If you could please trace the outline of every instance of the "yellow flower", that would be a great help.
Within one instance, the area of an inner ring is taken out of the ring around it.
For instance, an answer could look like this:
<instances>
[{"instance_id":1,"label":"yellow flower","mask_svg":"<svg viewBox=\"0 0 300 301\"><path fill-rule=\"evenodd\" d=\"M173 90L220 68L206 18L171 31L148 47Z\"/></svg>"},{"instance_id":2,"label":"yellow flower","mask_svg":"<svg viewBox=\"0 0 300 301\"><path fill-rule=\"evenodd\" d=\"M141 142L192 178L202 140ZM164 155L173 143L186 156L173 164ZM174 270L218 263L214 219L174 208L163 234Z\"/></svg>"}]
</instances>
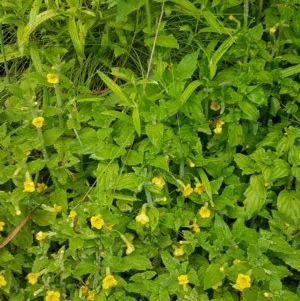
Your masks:
<instances>
[{"instance_id":1,"label":"yellow flower","mask_svg":"<svg viewBox=\"0 0 300 301\"><path fill-rule=\"evenodd\" d=\"M92 216L90 219L91 225L92 227L100 230L103 226L104 225L104 221L101 215L99 214L95 216Z\"/></svg>"},{"instance_id":2,"label":"yellow flower","mask_svg":"<svg viewBox=\"0 0 300 301\"><path fill-rule=\"evenodd\" d=\"M4 229L5 223L1 221L0 224L0 231L4 231Z\"/></svg>"},{"instance_id":3,"label":"yellow flower","mask_svg":"<svg viewBox=\"0 0 300 301\"><path fill-rule=\"evenodd\" d=\"M229 15L228 19L231 21L232 21L236 18L232 15L233 14Z\"/></svg>"},{"instance_id":4,"label":"yellow flower","mask_svg":"<svg viewBox=\"0 0 300 301\"><path fill-rule=\"evenodd\" d=\"M36 190L39 194L40 193L44 191L48 188L46 184L44 183L37 183L37 187Z\"/></svg>"},{"instance_id":5,"label":"yellow flower","mask_svg":"<svg viewBox=\"0 0 300 301\"><path fill-rule=\"evenodd\" d=\"M89 301L93 301L95 298L95 293L93 291L89 291L88 293L87 300Z\"/></svg>"},{"instance_id":6,"label":"yellow flower","mask_svg":"<svg viewBox=\"0 0 300 301\"><path fill-rule=\"evenodd\" d=\"M45 298L45 301L59 301L60 299L60 293L57 291L48 291Z\"/></svg>"},{"instance_id":7,"label":"yellow flower","mask_svg":"<svg viewBox=\"0 0 300 301\"><path fill-rule=\"evenodd\" d=\"M224 273L225 271L225 269L222 265L219 270L220 270L220 272Z\"/></svg>"},{"instance_id":8,"label":"yellow flower","mask_svg":"<svg viewBox=\"0 0 300 301\"><path fill-rule=\"evenodd\" d=\"M193 168L195 167L195 163L191 161L188 162L190 167Z\"/></svg>"},{"instance_id":9,"label":"yellow flower","mask_svg":"<svg viewBox=\"0 0 300 301\"><path fill-rule=\"evenodd\" d=\"M168 198L166 197L161 197L160 200L162 202L167 202Z\"/></svg>"},{"instance_id":10,"label":"yellow flower","mask_svg":"<svg viewBox=\"0 0 300 301\"><path fill-rule=\"evenodd\" d=\"M112 231L113 227L113 224L111 223L106 223L105 226L106 229L110 231Z\"/></svg>"},{"instance_id":11,"label":"yellow flower","mask_svg":"<svg viewBox=\"0 0 300 301\"><path fill-rule=\"evenodd\" d=\"M233 260L233 265L238 265L241 261L242 260L236 259Z\"/></svg>"},{"instance_id":12,"label":"yellow flower","mask_svg":"<svg viewBox=\"0 0 300 301\"><path fill-rule=\"evenodd\" d=\"M41 275L38 273L29 273L27 276L28 282L31 284L36 284L39 276Z\"/></svg>"},{"instance_id":13,"label":"yellow flower","mask_svg":"<svg viewBox=\"0 0 300 301\"><path fill-rule=\"evenodd\" d=\"M204 185L202 183L198 182L196 184L196 188L195 186L194 191L200 195L204 192L205 188L204 190Z\"/></svg>"},{"instance_id":14,"label":"yellow flower","mask_svg":"<svg viewBox=\"0 0 300 301\"><path fill-rule=\"evenodd\" d=\"M189 282L188 276L186 275L181 275L177 277L177 278L179 285L182 285L185 291L187 289L186 287Z\"/></svg>"},{"instance_id":15,"label":"yellow flower","mask_svg":"<svg viewBox=\"0 0 300 301\"><path fill-rule=\"evenodd\" d=\"M185 198L186 197L190 195L190 193L191 195L193 191L193 187L192 189L190 184L186 184L188 185L184 186L183 190L183 194Z\"/></svg>"},{"instance_id":16,"label":"yellow flower","mask_svg":"<svg viewBox=\"0 0 300 301\"><path fill-rule=\"evenodd\" d=\"M126 248L126 255L128 255L132 253L134 250L135 252L135 248L133 244L128 241L126 243L127 250Z\"/></svg>"},{"instance_id":17,"label":"yellow flower","mask_svg":"<svg viewBox=\"0 0 300 301\"><path fill-rule=\"evenodd\" d=\"M251 286L251 279L249 275L242 274L238 274L238 276L236 280L236 283L232 286L236 289L240 291L242 291L246 288L250 288Z\"/></svg>"},{"instance_id":18,"label":"yellow flower","mask_svg":"<svg viewBox=\"0 0 300 301\"><path fill-rule=\"evenodd\" d=\"M143 225L147 224L148 222L149 224L149 218L143 210L142 211L142 212L135 217L136 222L141 223Z\"/></svg>"},{"instance_id":19,"label":"yellow flower","mask_svg":"<svg viewBox=\"0 0 300 301\"><path fill-rule=\"evenodd\" d=\"M216 290L217 289L221 286L222 286L223 282L221 281L217 282L216 284L212 286L212 289Z\"/></svg>"},{"instance_id":20,"label":"yellow flower","mask_svg":"<svg viewBox=\"0 0 300 301\"><path fill-rule=\"evenodd\" d=\"M47 233L40 231L37 233L36 232L36 237L35 235L36 240L40 241L45 239L47 237Z\"/></svg>"},{"instance_id":21,"label":"yellow flower","mask_svg":"<svg viewBox=\"0 0 300 301\"><path fill-rule=\"evenodd\" d=\"M88 287L84 285L80 287L80 291L82 295L86 295L88 292Z\"/></svg>"},{"instance_id":22,"label":"yellow flower","mask_svg":"<svg viewBox=\"0 0 300 301\"><path fill-rule=\"evenodd\" d=\"M195 233L200 233L200 228L198 224L194 221L192 224L191 226L190 224L190 226Z\"/></svg>"},{"instance_id":23,"label":"yellow flower","mask_svg":"<svg viewBox=\"0 0 300 301\"><path fill-rule=\"evenodd\" d=\"M277 30L275 26L274 26L270 28L269 27L269 31L270 35L274 35L274 34L276 31Z\"/></svg>"},{"instance_id":24,"label":"yellow flower","mask_svg":"<svg viewBox=\"0 0 300 301\"><path fill-rule=\"evenodd\" d=\"M74 219L77 215L76 211L75 210L71 210L68 217L70 219Z\"/></svg>"},{"instance_id":25,"label":"yellow flower","mask_svg":"<svg viewBox=\"0 0 300 301\"><path fill-rule=\"evenodd\" d=\"M57 75L53 73L49 73L48 75L47 73L47 79L48 83L53 84L57 84L59 81L59 79Z\"/></svg>"},{"instance_id":26,"label":"yellow flower","mask_svg":"<svg viewBox=\"0 0 300 301\"><path fill-rule=\"evenodd\" d=\"M176 257L184 255L184 251L183 246L179 246L181 247L175 248L174 252L174 256L176 256Z\"/></svg>"},{"instance_id":27,"label":"yellow flower","mask_svg":"<svg viewBox=\"0 0 300 301\"><path fill-rule=\"evenodd\" d=\"M7 282L2 274L1 276L0 274L0 287L5 286L6 286Z\"/></svg>"},{"instance_id":28,"label":"yellow flower","mask_svg":"<svg viewBox=\"0 0 300 301\"><path fill-rule=\"evenodd\" d=\"M215 129L213 130L215 134L222 134L222 127L224 124L224 122L219 120L217 121L216 121L215 125Z\"/></svg>"},{"instance_id":29,"label":"yellow flower","mask_svg":"<svg viewBox=\"0 0 300 301\"><path fill-rule=\"evenodd\" d=\"M53 207L55 212L58 213L62 211L62 207L60 205L54 204L54 206Z\"/></svg>"},{"instance_id":30,"label":"yellow flower","mask_svg":"<svg viewBox=\"0 0 300 301\"><path fill-rule=\"evenodd\" d=\"M105 290L115 286L117 286L117 281L111 274L107 274L109 275L106 275L104 279L102 281L102 288L105 289Z\"/></svg>"},{"instance_id":31,"label":"yellow flower","mask_svg":"<svg viewBox=\"0 0 300 301\"><path fill-rule=\"evenodd\" d=\"M263 295L265 296L263 297L269 298L270 297L270 293L266 292L265 291Z\"/></svg>"},{"instance_id":32,"label":"yellow flower","mask_svg":"<svg viewBox=\"0 0 300 301\"><path fill-rule=\"evenodd\" d=\"M24 153L27 157L28 156L31 154L31 151L29 150L25 150Z\"/></svg>"},{"instance_id":33,"label":"yellow flower","mask_svg":"<svg viewBox=\"0 0 300 301\"><path fill-rule=\"evenodd\" d=\"M32 120L32 124L37 128L39 129L43 127L44 119L43 117L37 117Z\"/></svg>"},{"instance_id":34,"label":"yellow flower","mask_svg":"<svg viewBox=\"0 0 300 301\"><path fill-rule=\"evenodd\" d=\"M199 212L199 215L203 218L209 218L211 213L211 212L206 206L202 206L199 210L198 214Z\"/></svg>"},{"instance_id":35,"label":"yellow flower","mask_svg":"<svg viewBox=\"0 0 300 301\"><path fill-rule=\"evenodd\" d=\"M210 109L214 111L218 111L221 107L219 102L217 101L212 101L210 107Z\"/></svg>"},{"instance_id":36,"label":"yellow flower","mask_svg":"<svg viewBox=\"0 0 300 301\"><path fill-rule=\"evenodd\" d=\"M26 182L24 182L24 188L23 192L34 192L35 190L35 186L34 182L30 180L26 180Z\"/></svg>"},{"instance_id":37,"label":"yellow flower","mask_svg":"<svg viewBox=\"0 0 300 301\"><path fill-rule=\"evenodd\" d=\"M161 177L155 177L152 179L152 183L156 185L159 189L163 189L166 183L165 182L163 178Z\"/></svg>"}]
</instances>

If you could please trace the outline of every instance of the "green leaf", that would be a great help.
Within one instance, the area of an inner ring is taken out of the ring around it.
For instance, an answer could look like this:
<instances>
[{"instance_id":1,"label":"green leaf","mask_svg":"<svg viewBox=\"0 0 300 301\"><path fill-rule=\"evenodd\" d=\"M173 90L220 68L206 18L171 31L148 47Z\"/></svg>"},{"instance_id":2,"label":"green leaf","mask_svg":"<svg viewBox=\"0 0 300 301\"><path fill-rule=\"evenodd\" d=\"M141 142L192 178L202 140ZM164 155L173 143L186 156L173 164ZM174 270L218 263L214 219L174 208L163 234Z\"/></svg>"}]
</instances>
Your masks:
<instances>
[{"instance_id":1,"label":"green leaf","mask_svg":"<svg viewBox=\"0 0 300 301\"><path fill-rule=\"evenodd\" d=\"M124 268L127 270L132 270L130 269L142 271L150 269L151 270L153 268L151 262L148 257L141 255L132 253L132 254L129 255L123 258L123 262Z\"/></svg>"},{"instance_id":2,"label":"green leaf","mask_svg":"<svg viewBox=\"0 0 300 301\"><path fill-rule=\"evenodd\" d=\"M138 107L134 107L132 114L133 124L138 135L140 136L141 134L141 124L139 112Z\"/></svg>"},{"instance_id":3,"label":"green leaf","mask_svg":"<svg viewBox=\"0 0 300 301\"><path fill-rule=\"evenodd\" d=\"M238 104L240 108L247 117L247 119L255 121L257 120L259 116L259 112L255 105L254 104L250 102L245 100L242 100L238 102Z\"/></svg>"},{"instance_id":4,"label":"green leaf","mask_svg":"<svg viewBox=\"0 0 300 301\"><path fill-rule=\"evenodd\" d=\"M178 264L175 259L171 256L169 252L162 251L160 255L163 263L165 267L169 272L176 271L178 267Z\"/></svg>"},{"instance_id":5,"label":"green leaf","mask_svg":"<svg viewBox=\"0 0 300 301\"><path fill-rule=\"evenodd\" d=\"M209 265L205 272L204 279L204 288L205 290L210 288L215 285L224 278L224 274L220 271L221 265L219 264L214 264L214 263Z\"/></svg>"},{"instance_id":6,"label":"green leaf","mask_svg":"<svg viewBox=\"0 0 300 301\"><path fill-rule=\"evenodd\" d=\"M248 175L252 174L256 172L255 163L247 156L242 154L236 153L234 156L234 160L238 166L242 171L242 174Z\"/></svg>"},{"instance_id":7,"label":"green leaf","mask_svg":"<svg viewBox=\"0 0 300 301\"><path fill-rule=\"evenodd\" d=\"M295 190L287 191L289 190L283 190L279 193L278 197L277 202L278 211L288 217L292 219L296 222L299 222L300 212L300 200Z\"/></svg>"},{"instance_id":8,"label":"green leaf","mask_svg":"<svg viewBox=\"0 0 300 301\"><path fill-rule=\"evenodd\" d=\"M37 225L42 226L47 226L55 223L56 221L56 212L52 212L44 210L36 210L32 216L32 219Z\"/></svg>"},{"instance_id":9,"label":"green leaf","mask_svg":"<svg viewBox=\"0 0 300 301\"><path fill-rule=\"evenodd\" d=\"M51 146L63 135L64 131L64 129L58 128L52 128L47 130L46 129L43 133L44 139L44 145L47 146Z\"/></svg>"},{"instance_id":10,"label":"green leaf","mask_svg":"<svg viewBox=\"0 0 300 301\"><path fill-rule=\"evenodd\" d=\"M168 166L169 161L167 157L163 155L159 155L154 158L155 159L150 160L149 164L152 166L163 169L163 170L168 171L169 171L169 164Z\"/></svg>"},{"instance_id":11,"label":"green leaf","mask_svg":"<svg viewBox=\"0 0 300 301\"><path fill-rule=\"evenodd\" d=\"M183 58L178 65L176 69L177 70L178 78L183 80L184 79L190 79L197 67L198 61L199 50L198 50L194 52L183 57Z\"/></svg>"},{"instance_id":12,"label":"green leaf","mask_svg":"<svg viewBox=\"0 0 300 301\"><path fill-rule=\"evenodd\" d=\"M191 82L187 87L182 94L180 98L181 102L181 105L184 105L188 99L189 99L192 94L201 84L202 83L198 80L194 80L196 81Z\"/></svg>"},{"instance_id":13,"label":"green leaf","mask_svg":"<svg viewBox=\"0 0 300 301\"><path fill-rule=\"evenodd\" d=\"M151 142L155 147L160 147L163 138L164 132L164 125L161 123L148 123L146 126L145 130L147 135Z\"/></svg>"},{"instance_id":14,"label":"green leaf","mask_svg":"<svg viewBox=\"0 0 300 301\"><path fill-rule=\"evenodd\" d=\"M82 261L80 261L76 264L75 268L72 272L72 274L76 277L80 277L84 275L89 274L95 273L98 269L99 268L92 259L86 259Z\"/></svg>"},{"instance_id":15,"label":"green leaf","mask_svg":"<svg viewBox=\"0 0 300 301\"><path fill-rule=\"evenodd\" d=\"M244 203L247 216L247 219L251 218L254 214L258 213L263 207L265 203L267 195L265 184L265 182L262 175L252 175L250 178L250 183L244 194L246 197Z\"/></svg>"},{"instance_id":16,"label":"green leaf","mask_svg":"<svg viewBox=\"0 0 300 301\"><path fill-rule=\"evenodd\" d=\"M98 74L102 80L106 85L119 99L121 104L125 106L132 106L133 104L131 100L129 98L117 84L105 74L103 72L99 71L97 71Z\"/></svg>"},{"instance_id":17,"label":"green leaf","mask_svg":"<svg viewBox=\"0 0 300 301\"><path fill-rule=\"evenodd\" d=\"M175 37L171 34L169 35L158 35L157 39L156 40L156 45L159 46L167 48L172 48L179 49L179 45ZM154 37L149 37L151 38L146 38L144 42L146 46L153 45L154 41Z\"/></svg>"},{"instance_id":18,"label":"green leaf","mask_svg":"<svg viewBox=\"0 0 300 301\"><path fill-rule=\"evenodd\" d=\"M141 180L139 176L137 174L133 173L128 173L124 174L121 174L118 179L117 184L118 185L114 188L117 190L127 189L133 191L137 192L140 184L141 184Z\"/></svg>"},{"instance_id":19,"label":"green leaf","mask_svg":"<svg viewBox=\"0 0 300 301\"><path fill-rule=\"evenodd\" d=\"M209 181L207 176L204 170L203 169L199 169L198 171L202 184L204 185L205 191L208 196L210 201L212 202L212 191L210 181Z\"/></svg>"}]
</instances>

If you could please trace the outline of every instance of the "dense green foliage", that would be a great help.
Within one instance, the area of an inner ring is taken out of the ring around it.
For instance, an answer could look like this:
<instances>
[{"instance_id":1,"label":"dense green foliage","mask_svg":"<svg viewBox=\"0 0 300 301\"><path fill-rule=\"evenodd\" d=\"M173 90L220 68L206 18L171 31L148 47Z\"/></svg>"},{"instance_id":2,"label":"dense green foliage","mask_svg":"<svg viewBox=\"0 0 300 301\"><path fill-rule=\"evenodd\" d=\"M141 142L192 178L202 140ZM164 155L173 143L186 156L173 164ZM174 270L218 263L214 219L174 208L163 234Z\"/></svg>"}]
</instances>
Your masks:
<instances>
[{"instance_id":1,"label":"dense green foliage","mask_svg":"<svg viewBox=\"0 0 300 301\"><path fill-rule=\"evenodd\" d=\"M14 301L37 300L56 301L60 300L119 301L219 300L225 301L300 300L300 135L299 84L300 8L298 0L245 1L237 0L105 0L83 1L2 0L0 6L1 73L0 92L0 236L0 299Z\"/></svg>"}]
</instances>

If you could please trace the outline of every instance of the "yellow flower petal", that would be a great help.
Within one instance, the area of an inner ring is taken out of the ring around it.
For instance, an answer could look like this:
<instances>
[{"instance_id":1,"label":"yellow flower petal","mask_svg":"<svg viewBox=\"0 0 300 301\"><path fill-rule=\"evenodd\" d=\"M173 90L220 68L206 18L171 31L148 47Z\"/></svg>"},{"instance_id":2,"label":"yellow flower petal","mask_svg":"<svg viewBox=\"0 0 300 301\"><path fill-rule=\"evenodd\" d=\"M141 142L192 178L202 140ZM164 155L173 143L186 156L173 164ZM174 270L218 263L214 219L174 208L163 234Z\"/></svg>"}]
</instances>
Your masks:
<instances>
[{"instance_id":1,"label":"yellow flower petal","mask_svg":"<svg viewBox=\"0 0 300 301\"><path fill-rule=\"evenodd\" d=\"M190 184L187 184L185 187L184 185L183 192L184 197L188 197L189 195L193 193L193 187L192 189Z\"/></svg>"},{"instance_id":2,"label":"yellow flower petal","mask_svg":"<svg viewBox=\"0 0 300 301\"><path fill-rule=\"evenodd\" d=\"M211 213L211 212L206 206L202 206L199 211L200 212L198 212L201 217L204 218L209 218Z\"/></svg>"},{"instance_id":3,"label":"yellow flower petal","mask_svg":"<svg viewBox=\"0 0 300 301\"><path fill-rule=\"evenodd\" d=\"M92 216L90 219L90 220L92 228L95 228L99 230L102 228L105 223L101 215L99 214L95 216Z\"/></svg>"},{"instance_id":4,"label":"yellow flower petal","mask_svg":"<svg viewBox=\"0 0 300 301\"><path fill-rule=\"evenodd\" d=\"M32 120L32 124L37 128L41 128L43 127L44 119L43 117L37 117Z\"/></svg>"},{"instance_id":5,"label":"yellow flower petal","mask_svg":"<svg viewBox=\"0 0 300 301\"><path fill-rule=\"evenodd\" d=\"M142 212L135 217L136 222L141 223L143 225L147 224L148 222L149 224L149 218L143 210Z\"/></svg>"},{"instance_id":6,"label":"yellow flower petal","mask_svg":"<svg viewBox=\"0 0 300 301\"><path fill-rule=\"evenodd\" d=\"M238 276L236 280L236 283L232 286L236 289L240 291L242 291L246 288L250 288L251 286L251 279L249 275L242 274L238 274Z\"/></svg>"},{"instance_id":7,"label":"yellow flower petal","mask_svg":"<svg viewBox=\"0 0 300 301\"><path fill-rule=\"evenodd\" d=\"M47 79L48 83L53 84L57 84L59 81L59 79L57 75L53 73L49 73L48 75L47 73Z\"/></svg>"},{"instance_id":8,"label":"yellow flower petal","mask_svg":"<svg viewBox=\"0 0 300 301\"><path fill-rule=\"evenodd\" d=\"M114 277L113 275L109 274L107 275L106 275L104 279L102 281L102 288L106 290L107 289L111 288L115 286L117 286L117 281Z\"/></svg>"},{"instance_id":9,"label":"yellow flower petal","mask_svg":"<svg viewBox=\"0 0 300 301\"><path fill-rule=\"evenodd\" d=\"M45 298L45 301L59 301L60 299L60 293L57 291L48 291Z\"/></svg>"}]
</instances>

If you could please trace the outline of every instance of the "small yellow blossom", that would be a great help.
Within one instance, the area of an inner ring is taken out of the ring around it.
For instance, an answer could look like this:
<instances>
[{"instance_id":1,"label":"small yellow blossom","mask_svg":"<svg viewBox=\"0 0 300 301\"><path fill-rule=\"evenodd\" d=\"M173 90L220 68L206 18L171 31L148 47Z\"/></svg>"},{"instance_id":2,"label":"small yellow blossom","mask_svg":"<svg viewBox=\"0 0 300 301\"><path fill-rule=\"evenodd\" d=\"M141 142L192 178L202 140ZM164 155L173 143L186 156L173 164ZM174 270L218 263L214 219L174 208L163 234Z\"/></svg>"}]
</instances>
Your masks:
<instances>
[{"instance_id":1,"label":"small yellow blossom","mask_svg":"<svg viewBox=\"0 0 300 301\"><path fill-rule=\"evenodd\" d=\"M187 184L185 187L184 185L183 192L184 197L188 197L189 195L193 193L193 187L192 189L190 184Z\"/></svg>"},{"instance_id":2,"label":"small yellow blossom","mask_svg":"<svg viewBox=\"0 0 300 301\"><path fill-rule=\"evenodd\" d=\"M222 286L223 282L221 281L217 282L216 284L212 286L212 289L216 290L217 289L221 286Z\"/></svg>"},{"instance_id":3,"label":"small yellow blossom","mask_svg":"<svg viewBox=\"0 0 300 301\"><path fill-rule=\"evenodd\" d=\"M44 191L48 188L46 184L44 183L37 183L37 187L36 190L39 194L40 193Z\"/></svg>"},{"instance_id":4,"label":"small yellow blossom","mask_svg":"<svg viewBox=\"0 0 300 301\"><path fill-rule=\"evenodd\" d=\"M49 73L48 75L47 73L47 79L48 83L53 84L57 84L59 81L59 79L57 75L53 73Z\"/></svg>"},{"instance_id":5,"label":"small yellow blossom","mask_svg":"<svg viewBox=\"0 0 300 301\"><path fill-rule=\"evenodd\" d=\"M70 219L74 219L77 215L76 211L75 210L71 210L68 217Z\"/></svg>"},{"instance_id":6,"label":"small yellow blossom","mask_svg":"<svg viewBox=\"0 0 300 301\"><path fill-rule=\"evenodd\" d=\"M126 243L127 250L126 248L126 255L128 255L132 253L134 250L135 252L135 248L133 244L128 241Z\"/></svg>"},{"instance_id":7,"label":"small yellow blossom","mask_svg":"<svg viewBox=\"0 0 300 301\"><path fill-rule=\"evenodd\" d=\"M6 286L7 282L2 274L1 276L0 274L0 287Z\"/></svg>"},{"instance_id":8,"label":"small yellow blossom","mask_svg":"<svg viewBox=\"0 0 300 301\"><path fill-rule=\"evenodd\" d=\"M174 256L178 257L184 255L184 251L183 246L179 246L181 247L175 248L174 252Z\"/></svg>"},{"instance_id":9,"label":"small yellow blossom","mask_svg":"<svg viewBox=\"0 0 300 301\"><path fill-rule=\"evenodd\" d=\"M36 240L40 241L45 239L47 237L47 233L46 233L42 231L38 231L40 232L36 233L36 237L35 235Z\"/></svg>"},{"instance_id":10,"label":"small yellow blossom","mask_svg":"<svg viewBox=\"0 0 300 301\"><path fill-rule=\"evenodd\" d=\"M238 276L236 280L236 283L232 286L236 289L240 291L242 291L246 288L250 288L251 286L251 279L249 275L242 274L238 274Z\"/></svg>"},{"instance_id":11,"label":"small yellow blossom","mask_svg":"<svg viewBox=\"0 0 300 301\"><path fill-rule=\"evenodd\" d=\"M1 221L0 222L0 231L4 231L4 229L5 223Z\"/></svg>"},{"instance_id":12,"label":"small yellow blossom","mask_svg":"<svg viewBox=\"0 0 300 301\"><path fill-rule=\"evenodd\" d=\"M156 185L159 189L163 189L165 185L166 184L164 179L161 177L155 177L152 179L152 183Z\"/></svg>"},{"instance_id":13,"label":"small yellow blossom","mask_svg":"<svg viewBox=\"0 0 300 301\"><path fill-rule=\"evenodd\" d=\"M213 130L215 134L222 134L222 127L224 124L224 122L219 120L217 121L216 121L215 125L215 129Z\"/></svg>"},{"instance_id":14,"label":"small yellow blossom","mask_svg":"<svg viewBox=\"0 0 300 301\"><path fill-rule=\"evenodd\" d=\"M233 21L235 18L232 14L228 16L228 19L231 21Z\"/></svg>"},{"instance_id":15,"label":"small yellow blossom","mask_svg":"<svg viewBox=\"0 0 300 301\"><path fill-rule=\"evenodd\" d=\"M219 270L220 270L220 272L224 273L225 269L222 265Z\"/></svg>"},{"instance_id":16,"label":"small yellow blossom","mask_svg":"<svg viewBox=\"0 0 300 301\"><path fill-rule=\"evenodd\" d=\"M87 301L93 301L95 299L95 295L94 291L90 291L88 292Z\"/></svg>"},{"instance_id":17,"label":"small yellow blossom","mask_svg":"<svg viewBox=\"0 0 300 301\"><path fill-rule=\"evenodd\" d=\"M29 273L27 276L28 281L29 283L34 285L35 284L37 283L38 277L41 275L38 273Z\"/></svg>"},{"instance_id":18,"label":"small yellow blossom","mask_svg":"<svg viewBox=\"0 0 300 301\"><path fill-rule=\"evenodd\" d=\"M35 190L35 186L34 182L30 180L26 180L26 182L24 182L24 190L22 191L27 192L34 192Z\"/></svg>"},{"instance_id":19,"label":"small yellow blossom","mask_svg":"<svg viewBox=\"0 0 300 301\"><path fill-rule=\"evenodd\" d=\"M113 227L113 224L111 223L106 223L105 226L106 229L110 231L112 231Z\"/></svg>"},{"instance_id":20,"label":"small yellow blossom","mask_svg":"<svg viewBox=\"0 0 300 301\"><path fill-rule=\"evenodd\" d=\"M32 124L37 128L39 129L43 127L44 119L44 118L40 116L41 117L37 117L32 120Z\"/></svg>"},{"instance_id":21,"label":"small yellow blossom","mask_svg":"<svg viewBox=\"0 0 300 301\"><path fill-rule=\"evenodd\" d=\"M90 219L90 220L92 228L95 228L99 230L103 227L104 223L105 224L103 219L101 215L99 214L95 216L92 216Z\"/></svg>"},{"instance_id":22,"label":"small yellow blossom","mask_svg":"<svg viewBox=\"0 0 300 301\"><path fill-rule=\"evenodd\" d=\"M270 28L269 27L269 31L270 35L274 35L276 31L277 30L275 26L274 26Z\"/></svg>"},{"instance_id":23,"label":"small yellow blossom","mask_svg":"<svg viewBox=\"0 0 300 301\"><path fill-rule=\"evenodd\" d=\"M166 197L161 197L160 200L162 202L167 202L168 198Z\"/></svg>"},{"instance_id":24,"label":"small yellow blossom","mask_svg":"<svg viewBox=\"0 0 300 301\"><path fill-rule=\"evenodd\" d=\"M198 212L201 217L204 218L209 218L211 214L211 212L206 206L202 206L199 210L199 212Z\"/></svg>"},{"instance_id":25,"label":"small yellow blossom","mask_svg":"<svg viewBox=\"0 0 300 301\"><path fill-rule=\"evenodd\" d=\"M109 274L107 275L106 275L104 279L102 281L102 288L105 289L105 290L115 286L117 286L117 281L114 277L113 275Z\"/></svg>"},{"instance_id":26,"label":"small yellow blossom","mask_svg":"<svg viewBox=\"0 0 300 301\"><path fill-rule=\"evenodd\" d=\"M88 287L86 285L82 285L80 288L80 291L81 295L86 295L88 292Z\"/></svg>"},{"instance_id":27,"label":"small yellow blossom","mask_svg":"<svg viewBox=\"0 0 300 301\"><path fill-rule=\"evenodd\" d=\"M186 275L181 275L177 277L177 278L179 285L182 285L184 290L186 291L187 289L187 285L189 282L188 276Z\"/></svg>"},{"instance_id":28,"label":"small yellow blossom","mask_svg":"<svg viewBox=\"0 0 300 301\"><path fill-rule=\"evenodd\" d=\"M141 223L143 225L147 224L148 222L149 224L149 218L143 210L142 212L135 217L136 222Z\"/></svg>"},{"instance_id":29,"label":"small yellow blossom","mask_svg":"<svg viewBox=\"0 0 300 301\"><path fill-rule=\"evenodd\" d=\"M204 190L204 185L202 183L198 182L196 184L196 188L195 186L194 191L200 195L204 192L205 188Z\"/></svg>"},{"instance_id":30,"label":"small yellow blossom","mask_svg":"<svg viewBox=\"0 0 300 301\"><path fill-rule=\"evenodd\" d=\"M270 297L270 293L266 292L265 291L263 295L265 296L263 297L269 298Z\"/></svg>"},{"instance_id":31,"label":"small yellow blossom","mask_svg":"<svg viewBox=\"0 0 300 301\"><path fill-rule=\"evenodd\" d=\"M195 167L195 163L191 161L189 161L189 165L192 169L193 168Z\"/></svg>"},{"instance_id":32,"label":"small yellow blossom","mask_svg":"<svg viewBox=\"0 0 300 301\"><path fill-rule=\"evenodd\" d=\"M214 111L218 111L221 107L219 102L217 101L212 101L210 105L210 109Z\"/></svg>"},{"instance_id":33,"label":"small yellow blossom","mask_svg":"<svg viewBox=\"0 0 300 301\"><path fill-rule=\"evenodd\" d=\"M57 291L48 291L45 298L45 301L59 301L60 299L60 293Z\"/></svg>"},{"instance_id":34,"label":"small yellow blossom","mask_svg":"<svg viewBox=\"0 0 300 301\"><path fill-rule=\"evenodd\" d=\"M54 204L53 207L55 212L58 213L62 211L62 207L60 205Z\"/></svg>"},{"instance_id":35,"label":"small yellow blossom","mask_svg":"<svg viewBox=\"0 0 300 301\"><path fill-rule=\"evenodd\" d=\"M31 154L31 151L29 150L25 150L24 153L27 157L28 156Z\"/></svg>"},{"instance_id":36,"label":"small yellow blossom","mask_svg":"<svg viewBox=\"0 0 300 301\"><path fill-rule=\"evenodd\" d=\"M194 221L193 222L191 226L190 224L190 228L196 233L200 233L200 228L198 224Z\"/></svg>"},{"instance_id":37,"label":"small yellow blossom","mask_svg":"<svg viewBox=\"0 0 300 301\"><path fill-rule=\"evenodd\" d=\"M242 260L236 259L233 260L233 265L238 265L241 261Z\"/></svg>"}]
</instances>

